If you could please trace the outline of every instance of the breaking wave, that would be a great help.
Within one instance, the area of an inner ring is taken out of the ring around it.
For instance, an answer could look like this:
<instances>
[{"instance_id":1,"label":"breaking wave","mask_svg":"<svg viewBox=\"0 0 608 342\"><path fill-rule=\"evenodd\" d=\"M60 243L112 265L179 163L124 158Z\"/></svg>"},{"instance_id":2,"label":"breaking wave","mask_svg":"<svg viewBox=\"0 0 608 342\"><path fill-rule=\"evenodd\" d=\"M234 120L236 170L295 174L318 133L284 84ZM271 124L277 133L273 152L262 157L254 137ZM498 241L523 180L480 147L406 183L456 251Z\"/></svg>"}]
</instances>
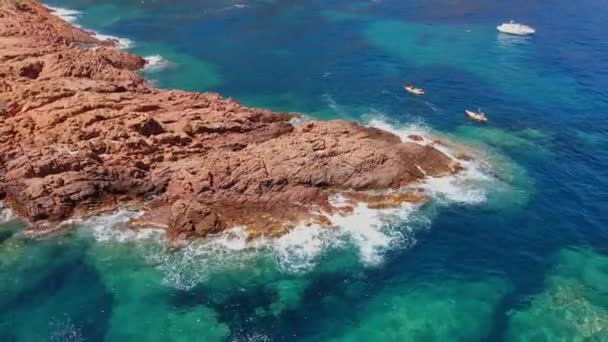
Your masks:
<instances>
[{"instance_id":1,"label":"breaking wave","mask_svg":"<svg viewBox=\"0 0 608 342\"><path fill-rule=\"evenodd\" d=\"M44 6L52 12L52 13L66 21L73 24L77 21L78 17L83 13L77 10L69 9L68 9L57 7L55 7L46 5Z\"/></svg>"},{"instance_id":2,"label":"breaking wave","mask_svg":"<svg viewBox=\"0 0 608 342\"><path fill-rule=\"evenodd\" d=\"M465 168L462 172L452 175L438 178L428 177L418 186L434 199L448 203L454 203L475 205L485 202L487 198L487 191L491 188L491 184L498 181L491 176L493 173L491 164L477 151L470 150L461 145L457 146L444 138L434 136L433 132L422 122L405 125L401 127L393 125L382 119L375 118L368 121L368 125L390 132L400 137L402 141L424 145L431 145L456 161L457 153L463 153L475 157L471 160L458 159L458 163ZM412 134L422 137L423 141L416 141L411 139ZM441 144L435 143L437 139L441 140Z\"/></svg>"},{"instance_id":3,"label":"breaking wave","mask_svg":"<svg viewBox=\"0 0 608 342\"><path fill-rule=\"evenodd\" d=\"M93 35L96 38L103 41L114 41L117 43L118 47L119 48L124 50L132 48L134 46L134 42L131 40L127 38L114 36L100 33L95 31L89 30Z\"/></svg>"},{"instance_id":4,"label":"breaking wave","mask_svg":"<svg viewBox=\"0 0 608 342\"><path fill-rule=\"evenodd\" d=\"M164 244L164 232L159 229L143 229L135 231L124 227L127 221L139 215L138 213L123 211L89 220L82 223L99 243L134 242L134 246L142 257L163 272L165 285L182 289L190 289L207 280L215 273L230 270L246 269L254 263L271 260L281 272L300 273L312 271L329 251L343 251L356 254L361 265L371 267L383 263L387 250L406 249L416 244L416 233L430 228L432 220L431 214L412 203L405 203L397 208L375 210L360 202L349 215L334 214L326 215L334 225L330 228L314 225L299 225L286 234L278 238L259 238L251 241L243 227L236 227L220 235L192 242L178 251L168 252ZM441 204L477 205L486 201L486 192L490 189L493 180L487 171L487 163L476 157L473 161L458 160L466 170L458 174L442 178L429 178L411 188L423 189L431 197L431 202ZM408 142L408 135L415 134L425 137L419 144L431 144L436 139L430 130L420 123L401 127L396 127L378 119L369 121L369 125L392 132ZM454 158L457 149L445 141L437 147ZM330 200L335 207L348 205L342 196L335 196Z\"/></svg>"},{"instance_id":5,"label":"breaking wave","mask_svg":"<svg viewBox=\"0 0 608 342\"><path fill-rule=\"evenodd\" d=\"M415 243L414 233L417 229L428 228L430 220L413 220L423 224L403 226L397 222L407 221L414 210L414 205L409 205L396 209L372 210L361 204L356 207L353 214L345 217L338 215L329 217L334 221L335 228L327 228L315 225L309 226L299 226L277 239L261 238L249 241L247 233L243 227L236 227L220 235L192 242L178 251L168 252L165 247L163 230L154 229L143 229L134 231L125 227L125 223L140 214L124 211L91 219L80 223L80 227L89 233L99 243L131 243L139 255L163 272L165 285L185 290L190 289L207 280L215 273L230 270L246 269L257 260L265 260L274 263L277 268L287 273L301 273L311 271L327 251L350 248L358 254L360 262L366 266L372 266L382 262L384 252L395 247L407 248ZM340 198L335 198L334 203L339 204Z\"/></svg>"},{"instance_id":6,"label":"breaking wave","mask_svg":"<svg viewBox=\"0 0 608 342\"><path fill-rule=\"evenodd\" d=\"M366 204L360 203L354 209L352 213L346 216L339 214L327 215L334 227L330 228L313 225L307 226L301 225L272 242L278 263L282 269L292 272L309 271L315 266L320 256L329 249L352 247L357 252L360 262L366 266L373 266L382 262L384 252L397 247L406 248L415 243L414 230L429 227L426 221L421 224L420 220L412 220L412 215L416 210L417 205L406 203L397 208L375 210L368 208ZM340 196L336 196L331 199L332 204L337 208L347 205L345 199Z\"/></svg>"},{"instance_id":7,"label":"breaking wave","mask_svg":"<svg viewBox=\"0 0 608 342\"><path fill-rule=\"evenodd\" d=\"M127 224L130 220L141 216L142 213L123 210L110 214L96 217L83 221L83 225L90 229L95 239L100 242L125 242L150 239L156 237L161 237L164 233L164 231L160 229L154 229L148 228L139 230L128 228Z\"/></svg>"},{"instance_id":8,"label":"breaking wave","mask_svg":"<svg viewBox=\"0 0 608 342\"><path fill-rule=\"evenodd\" d=\"M163 57L159 55L150 55L152 56L143 57L146 62L144 69L144 71L148 71L151 72L161 70L165 68L169 65L169 61L167 60Z\"/></svg>"},{"instance_id":9,"label":"breaking wave","mask_svg":"<svg viewBox=\"0 0 608 342\"><path fill-rule=\"evenodd\" d=\"M9 208L5 207L3 202L0 201L0 224L13 220L15 217L13 213Z\"/></svg>"},{"instance_id":10,"label":"breaking wave","mask_svg":"<svg viewBox=\"0 0 608 342\"><path fill-rule=\"evenodd\" d=\"M103 41L106 40L115 41L120 49L128 49L134 46L133 41L127 38L119 37L114 36L100 33L93 30L86 29L77 23L78 20L83 13L81 11L45 5L46 8L50 10L53 14L57 16L76 27L85 30L89 32L96 38Z\"/></svg>"}]
</instances>

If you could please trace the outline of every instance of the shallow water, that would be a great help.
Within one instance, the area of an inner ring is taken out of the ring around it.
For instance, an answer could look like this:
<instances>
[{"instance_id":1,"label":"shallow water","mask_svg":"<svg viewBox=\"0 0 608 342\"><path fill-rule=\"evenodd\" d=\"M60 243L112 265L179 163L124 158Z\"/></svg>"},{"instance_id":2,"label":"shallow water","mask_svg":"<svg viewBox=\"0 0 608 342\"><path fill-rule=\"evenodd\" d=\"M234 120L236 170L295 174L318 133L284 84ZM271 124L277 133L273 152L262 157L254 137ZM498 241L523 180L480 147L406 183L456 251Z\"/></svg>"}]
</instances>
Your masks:
<instances>
[{"instance_id":1,"label":"shallow water","mask_svg":"<svg viewBox=\"0 0 608 342\"><path fill-rule=\"evenodd\" d=\"M76 11L61 13L77 24L103 34L122 38L122 45L154 62L142 73L159 87L216 91L250 105L300 112L319 119L340 118L388 129L405 138L411 132L429 132L469 146L477 158L465 175L420 185L434 197L428 205L376 213L362 206L335 231L299 228L278 240L247 243L241 230L170 253L164 249L160 231L133 232L122 229L120 224L136 213L122 212L79 223L69 232L35 241L25 240L18 233L24 226L13 220L0 225L0 340L5 341L295 341L472 341L599 341L608 339L608 230L605 210L608 204L608 43L604 38L606 0L516 2L488 1L317 1L117 1L53 0L47 4ZM497 34L495 26L510 17L536 26L538 34L530 38L515 38ZM485 127L465 121L463 109L481 107L491 120ZM423 86L428 94L422 98L409 97L400 87L405 82ZM0 209L0 221L11 217Z\"/></svg>"}]
</instances>

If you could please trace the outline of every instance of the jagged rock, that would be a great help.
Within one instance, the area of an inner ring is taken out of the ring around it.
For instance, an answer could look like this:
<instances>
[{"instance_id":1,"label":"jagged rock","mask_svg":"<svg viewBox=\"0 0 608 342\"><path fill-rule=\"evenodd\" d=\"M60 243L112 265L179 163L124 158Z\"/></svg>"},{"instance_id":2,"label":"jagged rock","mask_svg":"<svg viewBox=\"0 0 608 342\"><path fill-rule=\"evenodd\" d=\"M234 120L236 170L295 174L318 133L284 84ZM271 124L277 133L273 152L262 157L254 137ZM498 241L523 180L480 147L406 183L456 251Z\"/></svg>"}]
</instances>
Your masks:
<instances>
[{"instance_id":1,"label":"jagged rock","mask_svg":"<svg viewBox=\"0 0 608 342\"><path fill-rule=\"evenodd\" d=\"M401 142L400 138L388 132L343 121L304 121L295 127L290 123L297 115L244 107L217 94L162 90L150 87L135 71L144 65L143 59L112 47L113 42L104 42L52 15L50 11L34 0L0 0L0 189L0 198L18 214L31 222L63 220L75 216L95 213L102 208L116 208L130 201L153 202L149 215L156 223L167 226L170 240L215 233L234 225L255 226L256 234L276 235L286 231L290 224L303 220L323 222L315 208L328 207L328 198L336 193L396 189L429 176L440 177L460 170L459 165L434 147ZM377 207L396 205L403 200L419 201L419 196L401 196L375 199Z\"/></svg>"},{"instance_id":2,"label":"jagged rock","mask_svg":"<svg viewBox=\"0 0 608 342\"><path fill-rule=\"evenodd\" d=\"M169 222L168 235L170 239L175 240L175 238L182 240L194 236L205 236L209 234L218 233L222 231L224 227L217 214L211 211L211 209L204 204L196 200L179 200L171 206L171 214Z\"/></svg>"}]
</instances>

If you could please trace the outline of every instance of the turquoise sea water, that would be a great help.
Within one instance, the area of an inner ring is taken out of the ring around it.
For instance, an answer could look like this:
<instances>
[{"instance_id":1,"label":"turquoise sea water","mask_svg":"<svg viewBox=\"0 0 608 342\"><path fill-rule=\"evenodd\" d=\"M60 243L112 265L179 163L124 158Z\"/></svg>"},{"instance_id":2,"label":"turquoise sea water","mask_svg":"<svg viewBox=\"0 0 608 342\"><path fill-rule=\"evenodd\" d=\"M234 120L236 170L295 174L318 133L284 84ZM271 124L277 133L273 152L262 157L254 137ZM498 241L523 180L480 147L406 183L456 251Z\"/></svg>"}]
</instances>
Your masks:
<instances>
[{"instance_id":1,"label":"turquoise sea water","mask_svg":"<svg viewBox=\"0 0 608 342\"><path fill-rule=\"evenodd\" d=\"M49 0L46 4L79 12L60 12L84 27L122 39L129 49L157 63L142 73L158 86L203 91L216 91L250 105L304 113L314 118L353 120L405 134L418 131L435 133L476 149L478 159L464 176L423 184L434 199L428 205L378 213L358 207L355 217L340 220L338 230L298 229L278 240L245 244L242 232L202 241L174 253L164 250L161 233L155 231L131 232L120 225L136 213L120 212L76 224L75 229L39 240L27 240L18 235L24 225L14 220L0 224L0 341L604 341L608 340L608 50L607 0L494 1L490 0L434 1L411 0L345 1L179 1L155 0L121 1ZM511 18L534 25L539 33L533 37L519 38L497 34L495 26ZM480 127L464 120L463 109L480 107L488 114L491 123ZM423 86L428 94L422 98L408 97L401 89L403 82Z\"/></svg>"}]
</instances>

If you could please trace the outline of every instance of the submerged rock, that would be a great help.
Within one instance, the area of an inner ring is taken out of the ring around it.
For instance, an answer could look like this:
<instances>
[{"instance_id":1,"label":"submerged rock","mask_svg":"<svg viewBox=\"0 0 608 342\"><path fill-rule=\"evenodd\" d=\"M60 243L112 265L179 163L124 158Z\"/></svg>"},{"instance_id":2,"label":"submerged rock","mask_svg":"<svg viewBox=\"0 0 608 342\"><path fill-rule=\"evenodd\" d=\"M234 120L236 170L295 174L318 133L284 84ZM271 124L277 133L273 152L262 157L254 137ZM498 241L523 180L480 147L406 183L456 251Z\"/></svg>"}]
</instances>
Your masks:
<instances>
[{"instance_id":1,"label":"submerged rock","mask_svg":"<svg viewBox=\"0 0 608 342\"><path fill-rule=\"evenodd\" d=\"M608 341L608 257L588 248L580 249L564 249L559 251L553 261L554 265L548 270L544 282L544 286L523 305L510 312L506 341Z\"/></svg>"},{"instance_id":2,"label":"submerged rock","mask_svg":"<svg viewBox=\"0 0 608 342\"><path fill-rule=\"evenodd\" d=\"M342 121L304 121L295 127L291 122L297 115L244 107L233 100L211 93L198 93L154 89L134 71L144 66L144 59L114 48L114 43L102 41L54 16L49 10L33 0L2 0L0 4L0 128L0 198L20 216L30 221L34 230L39 222L55 222L137 202L153 202L144 218L169 228L169 239L182 239L216 233L229 226L242 225L255 228L257 235L281 232L291 224L313 219L313 208L328 207L328 198L337 193L394 190L427 177L440 177L462 170L457 163L434 147L402 142L399 137L387 132ZM404 201L421 201L419 196L395 196L373 201L377 207L393 206Z\"/></svg>"}]
</instances>

